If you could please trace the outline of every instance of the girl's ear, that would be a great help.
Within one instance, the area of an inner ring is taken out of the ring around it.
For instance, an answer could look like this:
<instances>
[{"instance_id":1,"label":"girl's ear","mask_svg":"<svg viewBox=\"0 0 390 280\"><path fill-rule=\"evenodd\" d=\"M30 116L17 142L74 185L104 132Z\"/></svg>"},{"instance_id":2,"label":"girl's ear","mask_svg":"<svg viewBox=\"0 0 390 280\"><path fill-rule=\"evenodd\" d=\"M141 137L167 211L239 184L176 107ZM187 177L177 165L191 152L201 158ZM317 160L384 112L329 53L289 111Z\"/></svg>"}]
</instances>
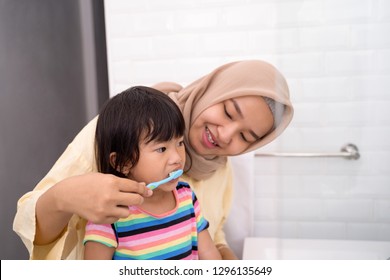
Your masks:
<instances>
[{"instance_id":1,"label":"girl's ear","mask_svg":"<svg viewBox=\"0 0 390 280\"><path fill-rule=\"evenodd\" d=\"M120 171L120 167L117 167L116 171L125 175L128 176L130 172L131 167L130 163L127 163ZM112 168L115 168L116 164L116 156L117 156L116 152L112 152L110 155L110 164Z\"/></svg>"},{"instance_id":2,"label":"girl's ear","mask_svg":"<svg viewBox=\"0 0 390 280\"><path fill-rule=\"evenodd\" d=\"M116 152L112 152L111 154L110 152L110 164L112 168L115 168L116 156ZM118 169L117 171L119 171Z\"/></svg>"}]
</instances>

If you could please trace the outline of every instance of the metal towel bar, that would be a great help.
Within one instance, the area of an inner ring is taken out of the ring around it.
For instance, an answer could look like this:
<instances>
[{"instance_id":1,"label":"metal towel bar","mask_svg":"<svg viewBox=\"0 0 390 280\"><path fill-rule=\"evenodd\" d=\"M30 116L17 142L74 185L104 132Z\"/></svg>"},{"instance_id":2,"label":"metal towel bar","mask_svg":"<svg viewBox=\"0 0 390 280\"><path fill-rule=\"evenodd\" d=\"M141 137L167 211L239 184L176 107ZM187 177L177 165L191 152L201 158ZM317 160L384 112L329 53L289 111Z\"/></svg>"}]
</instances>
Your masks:
<instances>
[{"instance_id":1,"label":"metal towel bar","mask_svg":"<svg viewBox=\"0 0 390 280\"><path fill-rule=\"evenodd\" d=\"M270 156L271 157L340 157L351 160L356 160L360 158L360 154L356 145L350 143L348 144L347 144L342 147L340 152L336 153L285 153L277 152L263 153L259 152L255 153L255 156L258 157Z\"/></svg>"}]
</instances>

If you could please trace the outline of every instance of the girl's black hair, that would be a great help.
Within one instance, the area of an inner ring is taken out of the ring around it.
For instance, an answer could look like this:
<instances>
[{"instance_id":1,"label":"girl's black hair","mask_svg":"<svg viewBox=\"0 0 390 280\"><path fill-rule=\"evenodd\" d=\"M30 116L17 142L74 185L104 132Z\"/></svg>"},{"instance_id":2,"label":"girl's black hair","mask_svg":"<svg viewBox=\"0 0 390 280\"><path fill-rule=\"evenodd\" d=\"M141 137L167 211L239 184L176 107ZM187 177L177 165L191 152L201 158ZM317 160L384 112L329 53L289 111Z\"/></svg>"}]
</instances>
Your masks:
<instances>
[{"instance_id":1,"label":"girl's black hair","mask_svg":"<svg viewBox=\"0 0 390 280\"><path fill-rule=\"evenodd\" d=\"M171 140L173 138L178 138L184 135L185 123L181 111L171 98L165 94L155 89L142 86L134 86L118 94L107 101L103 106L99 114L95 136L95 150L98 168L99 172L113 174L122 177L126 176L120 172L126 164L130 163L132 167L137 164L140 156L139 145L142 140L149 142L154 140L160 142ZM110 165L110 155L113 151L117 154L114 166Z\"/></svg>"}]
</instances>

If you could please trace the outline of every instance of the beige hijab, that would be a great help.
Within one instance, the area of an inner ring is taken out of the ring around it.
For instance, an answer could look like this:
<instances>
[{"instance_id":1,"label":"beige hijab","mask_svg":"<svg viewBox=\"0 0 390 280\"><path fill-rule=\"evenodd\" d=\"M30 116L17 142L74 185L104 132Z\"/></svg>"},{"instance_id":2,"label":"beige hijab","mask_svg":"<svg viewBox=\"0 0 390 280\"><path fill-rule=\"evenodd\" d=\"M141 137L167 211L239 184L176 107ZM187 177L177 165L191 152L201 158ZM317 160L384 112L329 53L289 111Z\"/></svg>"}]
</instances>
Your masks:
<instances>
[{"instance_id":1,"label":"beige hijab","mask_svg":"<svg viewBox=\"0 0 390 280\"><path fill-rule=\"evenodd\" d=\"M190 167L187 174L193 178L199 180L205 179L211 176L218 168L226 163L227 157L217 156L211 159L207 159L195 152L189 144L188 139L189 130L195 120L203 110L215 104L232 98L251 95L256 96L268 97L276 101L276 112L274 115L275 121L273 130L257 142L247 148L244 153L254 150L269 143L282 133L291 121L293 114L293 109L289 97L289 90L286 80L278 70L270 64L259 60L250 60L246 61L239 61L226 64L216 69L207 75L197 80L185 88L175 83L165 82L154 85L153 87L168 94L179 106L183 114L186 124L185 139L186 147L191 155L186 161L186 170Z\"/></svg>"}]
</instances>

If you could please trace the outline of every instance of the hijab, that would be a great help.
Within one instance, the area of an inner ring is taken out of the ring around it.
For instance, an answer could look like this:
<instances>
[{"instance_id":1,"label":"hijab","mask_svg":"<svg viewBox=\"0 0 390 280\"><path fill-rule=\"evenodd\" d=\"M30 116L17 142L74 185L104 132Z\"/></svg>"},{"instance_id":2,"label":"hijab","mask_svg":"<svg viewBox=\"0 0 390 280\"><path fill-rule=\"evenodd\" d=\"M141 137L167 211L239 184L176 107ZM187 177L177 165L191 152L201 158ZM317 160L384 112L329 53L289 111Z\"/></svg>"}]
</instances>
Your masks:
<instances>
[{"instance_id":1,"label":"hijab","mask_svg":"<svg viewBox=\"0 0 390 280\"><path fill-rule=\"evenodd\" d=\"M218 168L226 164L227 156L216 156L210 159L196 153L189 144L188 138L190 129L193 123L202 111L211 106L229 99L244 96L255 96L268 97L275 101L276 108L273 112L274 118L274 125L272 130L259 140L249 146L243 153L249 152L259 148L271 142L283 132L292 119L293 113L293 108L290 101L288 85L284 77L275 67L268 63L260 60L247 60L233 62L223 65L184 88L177 83L167 82L159 83L152 87L166 93L174 100L181 110L185 119L186 127L184 139L188 153L185 169L187 174L191 177L198 180L206 179L213 175Z\"/></svg>"}]
</instances>

